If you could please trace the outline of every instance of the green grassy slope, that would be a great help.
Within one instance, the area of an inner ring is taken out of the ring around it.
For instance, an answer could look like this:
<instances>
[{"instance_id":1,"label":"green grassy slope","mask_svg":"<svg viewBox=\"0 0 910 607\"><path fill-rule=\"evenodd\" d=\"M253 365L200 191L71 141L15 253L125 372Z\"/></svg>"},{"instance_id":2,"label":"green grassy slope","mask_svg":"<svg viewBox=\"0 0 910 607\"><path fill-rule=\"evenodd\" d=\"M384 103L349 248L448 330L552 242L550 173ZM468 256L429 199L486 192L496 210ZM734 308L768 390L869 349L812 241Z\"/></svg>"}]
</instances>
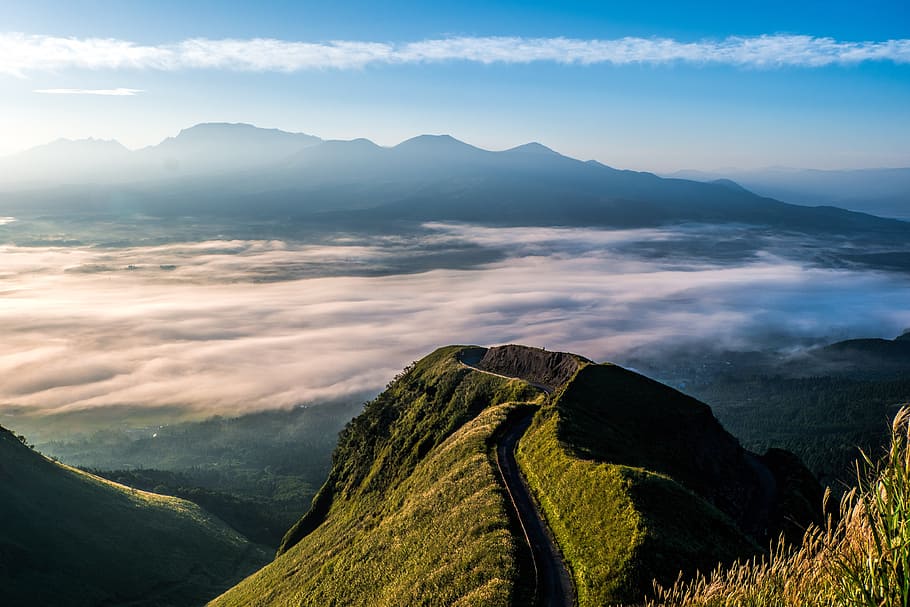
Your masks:
<instances>
[{"instance_id":1,"label":"green grassy slope","mask_svg":"<svg viewBox=\"0 0 910 607\"><path fill-rule=\"evenodd\" d=\"M814 497L798 500L800 489L778 480L760 458L748 453L716 421L707 406L658 383L614 365L584 365L541 412L519 446L518 459L573 572L581 606L638 600L655 577L665 582L674 580L682 569L686 574L712 569L718 562L756 553L767 537L781 532L784 515L806 521L807 513L783 511L786 506L811 504Z\"/></svg>"},{"instance_id":2,"label":"green grassy slope","mask_svg":"<svg viewBox=\"0 0 910 607\"><path fill-rule=\"evenodd\" d=\"M561 445L556 431L559 415L555 408L542 411L532 428L519 444L517 458L572 571L580 606L596 606L637 599L654 578L675 579L681 569L691 573L696 569L712 569L717 563L757 552L757 546L735 526L730 519L707 502L668 477L642 469L579 458Z\"/></svg>"},{"instance_id":3,"label":"green grassy slope","mask_svg":"<svg viewBox=\"0 0 910 607\"><path fill-rule=\"evenodd\" d=\"M284 534L300 517L325 479L331 467L331 454L336 445L338 433L363 407L362 401L344 399L285 410L255 412L233 418L216 418L147 427L129 427L129 418L110 421L112 428L35 445L44 453L108 479L131 487L183 498L195 502L253 541L275 550ZM38 420L30 420L16 429L34 427ZM15 423L26 421L22 415L11 420ZM74 414L72 421L77 428L80 421Z\"/></svg>"},{"instance_id":4,"label":"green grassy slope","mask_svg":"<svg viewBox=\"0 0 910 607\"><path fill-rule=\"evenodd\" d=\"M216 606L241 605L509 605L520 601L517 588L518 573L516 538L511 534L503 493L497 481L491 447L493 434L517 401L537 400L539 393L524 383L477 373L460 366L455 357L461 348L442 348L421 361L397 379L343 432L335 458L335 466L323 491L324 513L290 532L282 554L275 561L214 601Z\"/></svg>"},{"instance_id":5,"label":"green grassy slope","mask_svg":"<svg viewBox=\"0 0 910 607\"><path fill-rule=\"evenodd\" d=\"M438 350L405 371L342 432L330 475L307 514L287 533L275 561L214 601L216 607L239 605L528 605L526 570L518 564L525 553L510 522L492 456L498 429L514 407L539 406L532 426L518 444L518 460L572 570L582 607L639 599L655 577L672 582L681 569L689 573L758 552L757 527L777 535L776 521L790 488L778 480L761 459L744 451L701 403L639 375L612 365L594 365L585 359L519 347L484 350L450 346ZM558 377L563 384L549 397L526 382ZM476 371L459 363L459 359L488 363L507 378ZM790 460L777 458L785 470Z\"/></svg>"},{"instance_id":6,"label":"green grassy slope","mask_svg":"<svg viewBox=\"0 0 910 607\"><path fill-rule=\"evenodd\" d=\"M4 605L195 605L218 592L267 560L264 551L188 501L133 490L51 461L30 449L8 430L0 428L0 585Z\"/></svg>"}]
</instances>

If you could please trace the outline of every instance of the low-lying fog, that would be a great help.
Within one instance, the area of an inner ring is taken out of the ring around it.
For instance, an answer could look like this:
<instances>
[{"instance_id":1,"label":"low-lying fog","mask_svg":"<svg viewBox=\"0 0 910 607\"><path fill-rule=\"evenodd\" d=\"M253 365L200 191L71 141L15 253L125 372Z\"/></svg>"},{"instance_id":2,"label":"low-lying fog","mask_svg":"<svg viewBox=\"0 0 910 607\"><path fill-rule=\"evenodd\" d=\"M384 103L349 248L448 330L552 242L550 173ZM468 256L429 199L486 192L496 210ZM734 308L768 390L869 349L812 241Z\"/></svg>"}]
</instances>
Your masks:
<instances>
[{"instance_id":1,"label":"low-lying fog","mask_svg":"<svg viewBox=\"0 0 910 607\"><path fill-rule=\"evenodd\" d=\"M614 231L579 229L496 228L431 223L408 237L337 237L315 244L270 240L206 241L132 247L2 245L0 320L4 337L0 346L0 408L60 412L114 405L183 407L204 415L285 406L381 389L402 367L441 345L517 343L574 351L597 360L615 359L632 348L693 340L734 347L779 346L857 336L894 336L910 325L910 281L905 274L823 266L811 260L814 243L766 236L738 227Z\"/></svg>"}]
</instances>

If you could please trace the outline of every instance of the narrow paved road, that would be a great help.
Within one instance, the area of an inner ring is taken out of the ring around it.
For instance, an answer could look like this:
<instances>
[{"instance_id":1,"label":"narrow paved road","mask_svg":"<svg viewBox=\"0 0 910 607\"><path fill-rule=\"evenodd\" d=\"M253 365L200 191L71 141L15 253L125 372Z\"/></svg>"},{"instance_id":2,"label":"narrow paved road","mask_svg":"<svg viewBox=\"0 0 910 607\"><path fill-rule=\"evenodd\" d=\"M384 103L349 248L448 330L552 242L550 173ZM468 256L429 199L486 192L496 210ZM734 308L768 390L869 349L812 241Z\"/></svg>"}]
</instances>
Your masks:
<instances>
[{"instance_id":1,"label":"narrow paved road","mask_svg":"<svg viewBox=\"0 0 910 607\"><path fill-rule=\"evenodd\" d=\"M504 485L511 498L512 505L532 553L537 587L536 594L538 605L548 607L573 607L575 603L574 587L569 572L555 543L532 498L518 467L514 454L517 442L529 427L533 417L533 411L528 411L525 415L509 422L496 450L497 462Z\"/></svg>"},{"instance_id":2,"label":"narrow paved road","mask_svg":"<svg viewBox=\"0 0 910 607\"><path fill-rule=\"evenodd\" d=\"M535 411L529 410L519 417L513 417L507 422L496 448L496 459L503 485L509 495L512 507L532 556L534 571L536 604L541 607L574 607L576 603L575 590L571 575L548 527L543 519L515 460L515 449L518 441L531 425ZM459 357L460 363L471 370L507 379L523 379L500 374L478 368L475 361L467 361ZM553 391L549 386L528 382L549 395Z\"/></svg>"}]
</instances>

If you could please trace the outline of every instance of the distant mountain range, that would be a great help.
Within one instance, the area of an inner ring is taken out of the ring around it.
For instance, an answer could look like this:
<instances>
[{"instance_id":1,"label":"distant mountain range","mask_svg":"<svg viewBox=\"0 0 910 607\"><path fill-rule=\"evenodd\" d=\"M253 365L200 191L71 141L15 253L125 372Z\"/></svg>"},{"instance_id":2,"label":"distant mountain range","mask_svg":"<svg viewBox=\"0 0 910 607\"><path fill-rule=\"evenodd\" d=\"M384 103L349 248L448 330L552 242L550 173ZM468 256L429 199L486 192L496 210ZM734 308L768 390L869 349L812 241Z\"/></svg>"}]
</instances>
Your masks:
<instances>
[{"instance_id":1,"label":"distant mountain range","mask_svg":"<svg viewBox=\"0 0 910 607\"><path fill-rule=\"evenodd\" d=\"M862 231L907 236L910 224L832 208L792 205L758 195L730 181L709 183L612 168L600 163L569 158L535 142L498 152L481 149L445 135L422 135L387 148L364 139L324 141L312 136L258 128L243 124L202 124L188 129L158 145L132 152L112 141L59 141L7 159L0 167L6 186L0 196L0 210L7 214L43 212L79 213L132 211L152 216L186 215L254 218L304 218L350 225L370 226L389 220L433 221L454 220L489 224L642 227L682 223L739 223L810 232L851 233Z\"/></svg>"},{"instance_id":2,"label":"distant mountain range","mask_svg":"<svg viewBox=\"0 0 910 607\"><path fill-rule=\"evenodd\" d=\"M157 145L131 151L117 141L92 139L73 140L61 139L0 160L0 185L37 186L94 183L119 183L152 179L162 179L222 173L233 170L254 168L279 161L307 147L321 143L320 138L305 134L258 128L248 124L204 123L182 130L176 137L169 137Z\"/></svg>"},{"instance_id":3,"label":"distant mountain range","mask_svg":"<svg viewBox=\"0 0 910 607\"><path fill-rule=\"evenodd\" d=\"M667 176L707 182L721 180L732 181L759 194L792 203L808 205L830 205L883 216L910 219L910 168L885 168L842 170L797 169L778 167L749 170L728 169L708 172L691 170L680 171Z\"/></svg>"}]
</instances>

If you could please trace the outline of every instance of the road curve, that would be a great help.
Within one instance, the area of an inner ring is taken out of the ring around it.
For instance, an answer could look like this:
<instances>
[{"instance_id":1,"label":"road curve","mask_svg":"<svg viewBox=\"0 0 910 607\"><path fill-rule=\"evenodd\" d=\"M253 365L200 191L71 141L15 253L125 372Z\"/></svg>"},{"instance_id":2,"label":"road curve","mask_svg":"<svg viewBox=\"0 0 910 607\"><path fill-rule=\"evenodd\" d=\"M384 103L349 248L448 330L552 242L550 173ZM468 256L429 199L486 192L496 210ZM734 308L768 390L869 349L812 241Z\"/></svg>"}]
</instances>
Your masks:
<instances>
[{"instance_id":1,"label":"road curve","mask_svg":"<svg viewBox=\"0 0 910 607\"><path fill-rule=\"evenodd\" d=\"M505 430L496 447L496 458L503 484L509 494L512 507L521 527L532 554L537 588L535 593L538 605L545 607L575 607L575 592L570 574L550 532L539 512L516 462L514 453L517 442L530 426L534 411L528 411L523 415L506 422Z\"/></svg>"},{"instance_id":2,"label":"road curve","mask_svg":"<svg viewBox=\"0 0 910 607\"><path fill-rule=\"evenodd\" d=\"M511 416L505 423L502 434L496 446L496 459L502 483L510 499L511 506L531 553L536 587L535 592L535 604L541 607L575 607L576 597L572 577L549 529L541 515L515 459L515 449L518 441L530 426L536 410L529 410L518 416ZM504 375L479 368L474 361L469 362L458 356L459 363L473 371L507 379L523 379ZM541 384L527 382L549 395L553 389Z\"/></svg>"}]
</instances>

